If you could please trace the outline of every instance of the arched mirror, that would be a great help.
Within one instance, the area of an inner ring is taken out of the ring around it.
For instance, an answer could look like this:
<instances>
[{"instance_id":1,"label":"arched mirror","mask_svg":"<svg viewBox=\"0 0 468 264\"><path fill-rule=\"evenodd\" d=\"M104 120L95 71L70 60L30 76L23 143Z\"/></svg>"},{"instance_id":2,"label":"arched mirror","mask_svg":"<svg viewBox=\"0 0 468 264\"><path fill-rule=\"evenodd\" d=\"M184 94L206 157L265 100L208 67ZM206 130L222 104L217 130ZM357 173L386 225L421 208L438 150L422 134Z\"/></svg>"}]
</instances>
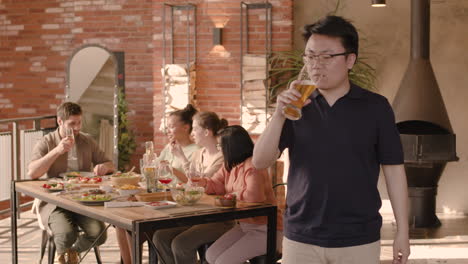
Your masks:
<instances>
[{"instance_id":1,"label":"arched mirror","mask_svg":"<svg viewBox=\"0 0 468 264\"><path fill-rule=\"evenodd\" d=\"M68 69L66 91L66 100L80 104L83 111L83 122L82 131L86 133L91 134L108 157L112 159L116 167L118 166L118 140L116 135L118 135L118 110L117 106L118 82L118 69L117 60L114 54L105 48L97 45L86 45L76 50L72 55L68 64Z\"/></svg>"}]
</instances>

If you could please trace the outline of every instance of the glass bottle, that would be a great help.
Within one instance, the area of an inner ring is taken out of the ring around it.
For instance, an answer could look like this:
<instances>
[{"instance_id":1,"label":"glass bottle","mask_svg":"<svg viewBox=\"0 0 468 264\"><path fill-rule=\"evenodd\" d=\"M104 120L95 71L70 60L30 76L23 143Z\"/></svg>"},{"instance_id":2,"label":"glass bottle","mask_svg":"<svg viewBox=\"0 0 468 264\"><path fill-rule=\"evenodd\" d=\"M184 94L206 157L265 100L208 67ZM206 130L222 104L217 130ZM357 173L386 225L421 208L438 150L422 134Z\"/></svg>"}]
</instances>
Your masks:
<instances>
[{"instance_id":1,"label":"glass bottle","mask_svg":"<svg viewBox=\"0 0 468 264\"><path fill-rule=\"evenodd\" d=\"M145 178L146 182L147 190L148 193L155 192L157 188L156 187L156 167L157 159L156 161L157 156L154 152L154 148L152 140L147 142L145 142L145 153L143 156L143 174Z\"/></svg>"}]
</instances>

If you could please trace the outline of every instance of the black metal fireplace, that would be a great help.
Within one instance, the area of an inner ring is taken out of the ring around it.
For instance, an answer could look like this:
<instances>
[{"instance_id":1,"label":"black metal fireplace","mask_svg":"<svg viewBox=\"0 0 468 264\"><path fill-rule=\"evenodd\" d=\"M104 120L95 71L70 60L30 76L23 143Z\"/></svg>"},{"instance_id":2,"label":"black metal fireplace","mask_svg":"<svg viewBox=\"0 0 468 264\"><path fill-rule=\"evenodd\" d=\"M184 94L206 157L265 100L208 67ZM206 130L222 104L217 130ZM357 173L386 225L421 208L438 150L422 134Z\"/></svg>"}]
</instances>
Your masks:
<instances>
[{"instance_id":1,"label":"black metal fireplace","mask_svg":"<svg viewBox=\"0 0 468 264\"><path fill-rule=\"evenodd\" d=\"M407 175L410 207L409 218L410 226L414 228L425 227L439 227L440 222L435 213L436 205L436 198L438 182L447 162L459 160L456 154L456 137L453 132L443 100L429 59L430 11L430 0L411 0L411 58L406 72L393 103L397 124L401 137L405 159L405 170Z\"/></svg>"}]
</instances>

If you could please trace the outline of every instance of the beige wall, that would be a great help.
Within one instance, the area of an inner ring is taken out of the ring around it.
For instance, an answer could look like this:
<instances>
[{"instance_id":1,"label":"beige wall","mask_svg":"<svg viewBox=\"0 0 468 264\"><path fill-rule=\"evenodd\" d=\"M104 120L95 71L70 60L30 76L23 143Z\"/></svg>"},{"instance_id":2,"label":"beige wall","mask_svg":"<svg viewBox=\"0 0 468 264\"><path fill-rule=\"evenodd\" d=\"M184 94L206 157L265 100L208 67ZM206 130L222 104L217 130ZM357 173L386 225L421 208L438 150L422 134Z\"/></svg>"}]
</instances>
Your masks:
<instances>
[{"instance_id":1,"label":"beige wall","mask_svg":"<svg viewBox=\"0 0 468 264\"><path fill-rule=\"evenodd\" d=\"M440 180L437 201L437 211L448 209L468 213L468 62L468 0L432 0L431 5L431 57L432 65L442 93L453 129L457 136L457 154L461 160L448 164ZM359 30L361 39L366 38L361 43L360 53L372 58L371 64L377 69L377 82L378 92L385 96L392 102L407 66L409 58L409 24L410 0L387 0L388 6L384 8L374 8L370 6L371 0L341 0L342 4L338 14L351 20ZM334 9L335 0L296 0L294 10L294 24L296 29L295 44L297 48L302 48L303 44L299 34L300 30L304 24L311 23L318 17L325 15ZM388 197L383 181L379 181L379 188L384 199Z\"/></svg>"}]
</instances>

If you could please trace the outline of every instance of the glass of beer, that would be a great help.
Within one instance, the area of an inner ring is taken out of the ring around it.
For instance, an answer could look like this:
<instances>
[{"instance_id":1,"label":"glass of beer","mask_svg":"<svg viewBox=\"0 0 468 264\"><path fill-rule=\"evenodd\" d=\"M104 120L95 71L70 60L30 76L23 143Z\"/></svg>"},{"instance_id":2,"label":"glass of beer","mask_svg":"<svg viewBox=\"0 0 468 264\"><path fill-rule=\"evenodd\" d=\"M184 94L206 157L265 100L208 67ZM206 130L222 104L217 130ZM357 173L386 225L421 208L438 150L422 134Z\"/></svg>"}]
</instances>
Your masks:
<instances>
[{"instance_id":1,"label":"glass of beer","mask_svg":"<svg viewBox=\"0 0 468 264\"><path fill-rule=\"evenodd\" d=\"M287 118L291 120L299 120L302 116L302 108L305 102L316 88L316 82L314 81L308 76L306 66L304 66L299 74L298 81L293 88L299 91L301 95L298 99L284 106L282 110L283 115Z\"/></svg>"}]
</instances>

